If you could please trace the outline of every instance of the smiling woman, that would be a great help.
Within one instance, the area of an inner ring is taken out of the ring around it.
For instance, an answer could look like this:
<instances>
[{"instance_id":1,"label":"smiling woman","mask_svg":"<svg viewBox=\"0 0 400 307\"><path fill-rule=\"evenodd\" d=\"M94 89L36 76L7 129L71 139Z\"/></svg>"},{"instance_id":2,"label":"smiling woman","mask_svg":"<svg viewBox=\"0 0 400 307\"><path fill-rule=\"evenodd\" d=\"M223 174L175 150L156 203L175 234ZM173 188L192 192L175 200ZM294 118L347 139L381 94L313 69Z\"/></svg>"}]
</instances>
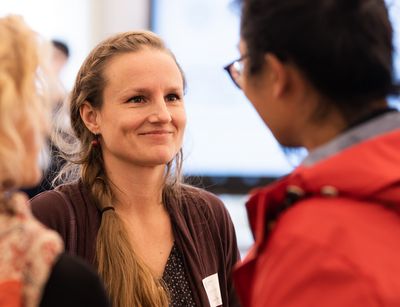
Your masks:
<instances>
[{"instance_id":1,"label":"smiling woman","mask_svg":"<svg viewBox=\"0 0 400 307\"><path fill-rule=\"evenodd\" d=\"M89 55L80 69L70 99L70 117L78 151L66 152L66 158L69 162L59 178L66 178L61 186L54 191L45 192L32 200L32 210L41 221L61 234L70 252L78 254L96 266L106 285L114 306L220 306L239 306L231 281L231 271L238 258L238 252L233 224L221 201L208 192L183 184L181 179L182 157L182 142L186 121L183 98L185 87L184 75L172 54L155 34L148 32L127 32L118 34L100 43Z\"/></svg>"}]
</instances>

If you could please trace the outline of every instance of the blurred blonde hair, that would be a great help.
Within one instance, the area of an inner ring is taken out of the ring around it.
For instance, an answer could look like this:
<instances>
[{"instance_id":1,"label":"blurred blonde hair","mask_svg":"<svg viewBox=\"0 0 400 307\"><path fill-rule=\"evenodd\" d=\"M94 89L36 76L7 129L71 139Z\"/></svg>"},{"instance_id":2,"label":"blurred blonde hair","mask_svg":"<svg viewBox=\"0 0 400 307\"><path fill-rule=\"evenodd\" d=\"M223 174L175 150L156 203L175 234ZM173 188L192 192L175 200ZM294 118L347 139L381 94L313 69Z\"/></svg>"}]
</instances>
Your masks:
<instances>
[{"instance_id":1,"label":"blurred blonde hair","mask_svg":"<svg viewBox=\"0 0 400 307\"><path fill-rule=\"evenodd\" d=\"M46 76L47 67L42 60L48 49L49 45L27 26L20 16L9 15L0 19L0 137L0 190L18 187L23 170L22 165L27 153L20 127L44 132L44 128L47 128L47 123L42 119L48 120L49 102L49 81Z\"/></svg>"}]
</instances>

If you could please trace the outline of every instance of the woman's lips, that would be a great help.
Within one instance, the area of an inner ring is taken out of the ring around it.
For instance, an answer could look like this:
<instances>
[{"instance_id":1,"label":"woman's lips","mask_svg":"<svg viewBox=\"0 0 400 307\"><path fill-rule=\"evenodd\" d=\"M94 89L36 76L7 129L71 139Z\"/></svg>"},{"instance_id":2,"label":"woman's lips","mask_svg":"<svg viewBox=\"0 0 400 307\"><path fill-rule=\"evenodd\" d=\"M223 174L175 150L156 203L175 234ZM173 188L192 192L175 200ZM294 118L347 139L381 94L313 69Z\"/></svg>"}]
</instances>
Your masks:
<instances>
[{"instance_id":1,"label":"woman's lips","mask_svg":"<svg viewBox=\"0 0 400 307\"><path fill-rule=\"evenodd\" d=\"M139 135L161 135L172 134L172 132L167 130L154 130L150 131L139 133Z\"/></svg>"}]
</instances>

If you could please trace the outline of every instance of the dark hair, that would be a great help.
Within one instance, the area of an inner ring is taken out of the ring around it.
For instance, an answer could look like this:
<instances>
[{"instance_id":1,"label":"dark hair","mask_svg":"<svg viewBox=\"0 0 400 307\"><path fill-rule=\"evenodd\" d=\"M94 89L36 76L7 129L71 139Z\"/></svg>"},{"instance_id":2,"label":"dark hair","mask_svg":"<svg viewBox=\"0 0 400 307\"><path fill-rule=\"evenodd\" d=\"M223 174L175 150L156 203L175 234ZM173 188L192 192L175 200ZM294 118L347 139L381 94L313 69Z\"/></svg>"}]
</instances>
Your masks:
<instances>
[{"instance_id":1,"label":"dark hair","mask_svg":"<svg viewBox=\"0 0 400 307\"><path fill-rule=\"evenodd\" d=\"M54 47L61 51L68 59L70 53L67 44L59 40L55 39L51 40L51 41Z\"/></svg>"},{"instance_id":2,"label":"dark hair","mask_svg":"<svg viewBox=\"0 0 400 307\"><path fill-rule=\"evenodd\" d=\"M398 94L399 86L394 83L393 68L393 56L392 27L390 23L387 9L383 0L242 0L241 36L247 47L249 59L249 75L255 75L261 70L265 53L269 52L277 56L281 61L293 63L323 96L333 103L344 113L355 113L359 107L369 107L375 100L384 98L391 94Z\"/></svg>"}]
</instances>

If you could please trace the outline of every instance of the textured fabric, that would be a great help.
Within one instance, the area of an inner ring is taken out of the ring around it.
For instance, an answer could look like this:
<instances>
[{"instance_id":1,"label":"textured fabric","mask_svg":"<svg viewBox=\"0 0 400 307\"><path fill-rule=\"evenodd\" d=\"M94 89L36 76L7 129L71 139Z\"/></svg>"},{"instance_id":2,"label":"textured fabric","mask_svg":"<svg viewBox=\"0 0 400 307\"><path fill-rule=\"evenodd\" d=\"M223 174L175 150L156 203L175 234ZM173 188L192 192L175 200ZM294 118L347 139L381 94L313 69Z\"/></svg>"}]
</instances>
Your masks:
<instances>
[{"instance_id":1,"label":"textured fabric","mask_svg":"<svg viewBox=\"0 0 400 307\"><path fill-rule=\"evenodd\" d=\"M365 307L380 306L391 307L400 306L400 215L400 129L378 135L348 148L310 166L302 166L295 170L291 175L268 187L255 191L247 204L247 208L251 227L255 238L255 243L247 256L235 271L235 281L238 293L244 306L294 307L301 306L348 307L361 306Z\"/></svg>"},{"instance_id":2,"label":"textured fabric","mask_svg":"<svg viewBox=\"0 0 400 307\"><path fill-rule=\"evenodd\" d=\"M1 206L0 211L0 306L24 306L29 307L38 306L42 293L44 287L56 258L62 250L62 242L58 235L54 232L46 229L34 219L26 204L26 200L18 196L16 196L6 209Z\"/></svg>"},{"instance_id":3,"label":"textured fabric","mask_svg":"<svg viewBox=\"0 0 400 307\"><path fill-rule=\"evenodd\" d=\"M171 300L170 305L172 307L191 307L195 306L189 284L188 279L180 252L174 243L170 254L167 261L164 271L162 279L168 291Z\"/></svg>"},{"instance_id":4,"label":"textured fabric","mask_svg":"<svg viewBox=\"0 0 400 307\"><path fill-rule=\"evenodd\" d=\"M203 190L187 187L181 207L176 207L169 204L165 204L171 218L176 246L182 253L184 266L196 306L209 306L209 300L203 284L203 279L218 272L219 283L223 306L239 306L232 282L231 275L233 266L239 258L235 233L233 225L227 210L219 199L210 193ZM76 226L77 241L75 253L94 265L95 243L101 219L100 212L89 196L88 191L81 182L77 183L61 186L55 191L48 191L40 194L31 200L31 207L34 214L41 222L58 232L64 240L66 247L71 246L71 224ZM72 205L76 222L71 223L71 217L66 200Z\"/></svg>"}]
</instances>

